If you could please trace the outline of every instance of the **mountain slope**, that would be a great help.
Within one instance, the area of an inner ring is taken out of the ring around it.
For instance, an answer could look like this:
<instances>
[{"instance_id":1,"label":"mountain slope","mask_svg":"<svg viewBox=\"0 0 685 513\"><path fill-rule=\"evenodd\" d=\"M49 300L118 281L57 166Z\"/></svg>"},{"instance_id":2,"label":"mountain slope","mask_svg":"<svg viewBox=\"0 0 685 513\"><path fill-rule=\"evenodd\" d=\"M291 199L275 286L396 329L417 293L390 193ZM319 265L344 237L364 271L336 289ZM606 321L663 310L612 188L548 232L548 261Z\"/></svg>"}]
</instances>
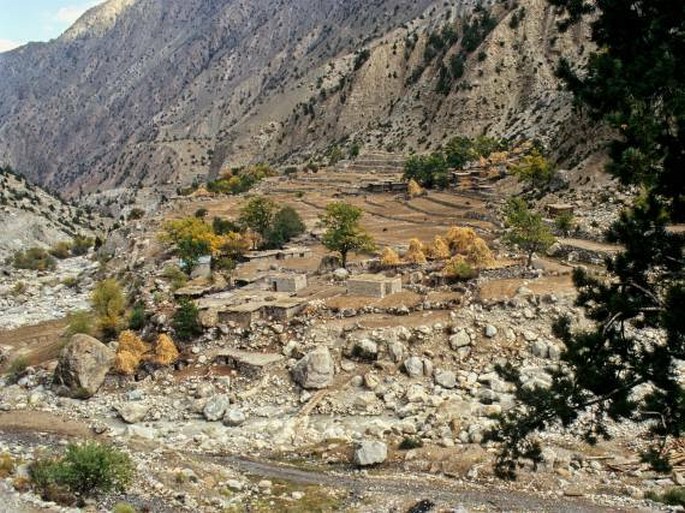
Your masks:
<instances>
[{"instance_id":1,"label":"mountain slope","mask_svg":"<svg viewBox=\"0 0 685 513\"><path fill-rule=\"evenodd\" d=\"M466 30L483 17L484 9L474 15L471 1L400 0L300 0L293 2L282 0L111 0L87 13L59 39L46 44L34 44L0 55L0 161L24 172L33 180L66 193L123 186L189 182L196 176L256 160L301 160L340 141L358 141L365 149L420 150L454 133L540 136L544 134L552 140L567 140L569 98L558 91L552 68L561 53L577 59L584 40L582 33L559 36L554 29L555 16L544 0L486 4L492 25L474 50L462 51ZM448 22L458 36L428 60L425 46ZM461 77L440 83L440 76L460 52L466 56Z\"/></svg>"}]
</instances>

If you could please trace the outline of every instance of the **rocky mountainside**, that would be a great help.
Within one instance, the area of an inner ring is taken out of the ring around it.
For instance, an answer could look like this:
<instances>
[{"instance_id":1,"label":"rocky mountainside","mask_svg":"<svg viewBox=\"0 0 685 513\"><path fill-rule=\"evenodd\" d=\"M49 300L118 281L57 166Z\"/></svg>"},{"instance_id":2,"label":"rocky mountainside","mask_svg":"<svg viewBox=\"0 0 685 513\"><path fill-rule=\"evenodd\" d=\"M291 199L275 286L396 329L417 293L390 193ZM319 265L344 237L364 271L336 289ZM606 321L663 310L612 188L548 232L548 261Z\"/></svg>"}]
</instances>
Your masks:
<instances>
[{"instance_id":1,"label":"rocky mountainside","mask_svg":"<svg viewBox=\"0 0 685 513\"><path fill-rule=\"evenodd\" d=\"M60 241L69 241L77 235L94 236L105 228L107 222L90 208L79 208L52 195L41 188L30 183L26 179L0 167L0 216L2 220L2 235L0 239L0 262L17 251L35 246L48 247Z\"/></svg>"},{"instance_id":2,"label":"rocky mountainside","mask_svg":"<svg viewBox=\"0 0 685 513\"><path fill-rule=\"evenodd\" d=\"M376 0L372 1L286 0L110 0L88 12L57 40L44 44L31 44L0 56L0 162L11 165L36 181L69 194L84 190L182 182L250 161L295 162L330 153L335 147L398 152L424 151L455 134L542 137L553 145L562 159L569 157L568 140L577 145L568 95L560 92L553 72L559 56L582 59L585 39L582 28L562 36L555 30L556 15L544 0L478 2L471 0Z\"/></svg>"}]
</instances>

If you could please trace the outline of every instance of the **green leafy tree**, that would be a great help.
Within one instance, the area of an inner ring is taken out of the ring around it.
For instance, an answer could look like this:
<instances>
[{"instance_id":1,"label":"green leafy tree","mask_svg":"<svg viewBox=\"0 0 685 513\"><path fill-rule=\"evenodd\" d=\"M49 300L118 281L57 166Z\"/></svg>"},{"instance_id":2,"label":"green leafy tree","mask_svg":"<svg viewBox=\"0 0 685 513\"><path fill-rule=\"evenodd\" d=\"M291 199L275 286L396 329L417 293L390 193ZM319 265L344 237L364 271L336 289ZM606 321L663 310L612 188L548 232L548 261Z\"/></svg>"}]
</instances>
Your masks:
<instances>
[{"instance_id":1,"label":"green leafy tree","mask_svg":"<svg viewBox=\"0 0 685 513\"><path fill-rule=\"evenodd\" d=\"M176 245L177 253L181 261L181 266L186 273L190 275L192 271L198 263L200 258L211 253L211 246L209 241L187 237L179 240Z\"/></svg>"},{"instance_id":2,"label":"green leafy tree","mask_svg":"<svg viewBox=\"0 0 685 513\"><path fill-rule=\"evenodd\" d=\"M429 155L418 155L412 156L405 162L404 173L405 180L414 180L424 187L429 189L436 188L446 188L449 184L449 169L444 155L440 152L435 152Z\"/></svg>"},{"instance_id":3,"label":"green leafy tree","mask_svg":"<svg viewBox=\"0 0 685 513\"><path fill-rule=\"evenodd\" d=\"M446 161L449 167L461 169L470 161L474 159L473 145L472 141L468 138L460 136L455 136L446 143L445 148Z\"/></svg>"},{"instance_id":4,"label":"green leafy tree","mask_svg":"<svg viewBox=\"0 0 685 513\"><path fill-rule=\"evenodd\" d=\"M115 337L121 328L123 315L126 307L126 303L121 286L116 279L110 278L97 283L91 295L91 304L97 319L97 324L99 329L105 337L111 338Z\"/></svg>"},{"instance_id":5,"label":"green leafy tree","mask_svg":"<svg viewBox=\"0 0 685 513\"><path fill-rule=\"evenodd\" d=\"M161 239L166 242L172 242L175 246L175 251L181 261L181 266L189 275L201 256L211 254L216 252L221 244L221 240L213 231L211 226L204 222L204 220L193 216L175 220L170 220L165 223Z\"/></svg>"},{"instance_id":6,"label":"green leafy tree","mask_svg":"<svg viewBox=\"0 0 685 513\"><path fill-rule=\"evenodd\" d=\"M346 266L349 252L357 252L372 251L376 248L373 239L360 225L360 220L363 214L362 209L344 202L332 202L327 205L325 211L320 218L322 225L326 230L322 238L323 245L329 250L340 253L342 267Z\"/></svg>"},{"instance_id":7,"label":"green leafy tree","mask_svg":"<svg viewBox=\"0 0 685 513\"><path fill-rule=\"evenodd\" d=\"M177 307L172 319L172 325L178 339L182 341L189 341L203 333L199 320L199 310L193 301L184 297L178 300Z\"/></svg>"},{"instance_id":8,"label":"green leafy tree","mask_svg":"<svg viewBox=\"0 0 685 513\"><path fill-rule=\"evenodd\" d=\"M515 368L499 369L508 379L516 383L519 405L501 417L499 424L488 436L501 444L496 469L501 476L514 477L519 458L540 459L540 448L531 435L554 426L572 427L591 443L608 438L607 420L642 422L651 431L653 446L642 455L658 469L666 470L670 467L663 450L668 437L681 437L685 431L685 392L677 370L679 362L685 359L685 235L668 229L668 224L685 220L685 69L680 61L685 52L685 13L681 0L609 0L601 2L582 0L549 0L554 5L563 7L569 16L561 25L567 27L590 14L593 41L600 50L592 54L581 74L564 60L558 69L579 102L594 119L606 121L619 134L611 144L608 171L625 184L637 186L643 192L631 207L625 210L606 236L624 249L607 260L608 278L602 279L578 268L573 277L579 292L577 301L594 325L585 330L573 329L570 320L562 317L555 325L555 333L567 345L550 387L525 388ZM646 336L646 330L659 337Z\"/></svg>"},{"instance_id":9,"label":"green leafy tree","mask_svg":"<svg viewBox=\"0 0 685 513\"><path fill-rule=\"evenodd\" d=\"M521 248L527 254L527 266L531 266L533 254L545 250L554 243L554 238L549 228L544 222L541 215L529 209L525 201L520 198L511 198L507 204L505 209L508 232L505 237L506 241Z\"/></svg>"},{"instance_id":10,"label":"green leafy tree","mask_svg":"<svg viewBox=\"0 0 685 513\"><path fill-rule=\"evenodd\" d=\"M272 224L268 229L265 235L266 244L268 247L277 248L281 247L295 237L301 235L305 230L305 226L300 216L296 210L290 206L286 206L279 210L274 217Z\"/></svg>"},{"instance_id":11,"label":"green leafy tree","mask_svg":"<svg viewBox=\"0 0 685 513\"><path fill-rule=\"evenodd\" d=\"M230 233L240 233L240 228L237 224L230 220L218 217L214 217L212 223L212 228L214 233L219 236L226 235Z\"/></svg>"},{"instance_id":12,"label":"green leafy tree","mask_svg":"<svg viewBox=\"0 0 685 513\"><path fill-rule=\"evenodd\" d=\"M533 149L531 153L523 158L520 163L512 167L512 172L521 180L528 184L535 189L540 189L548 185L553 177L554 172L552 164L536 149Z\"/></svg>"},{"instance_id":13,"label":"green leafy tree","mask_svg":"<svg viewBox=\"0 0 685 513\"><path fill-rule=\"evenodd\" d=\"M262 196L256 196L248 201L246 205L242 208L239 222L246 227L251 229L258 234L264 239L273 221L277 211L277 204L272 200Z\"/></svg>"}]
</instances>

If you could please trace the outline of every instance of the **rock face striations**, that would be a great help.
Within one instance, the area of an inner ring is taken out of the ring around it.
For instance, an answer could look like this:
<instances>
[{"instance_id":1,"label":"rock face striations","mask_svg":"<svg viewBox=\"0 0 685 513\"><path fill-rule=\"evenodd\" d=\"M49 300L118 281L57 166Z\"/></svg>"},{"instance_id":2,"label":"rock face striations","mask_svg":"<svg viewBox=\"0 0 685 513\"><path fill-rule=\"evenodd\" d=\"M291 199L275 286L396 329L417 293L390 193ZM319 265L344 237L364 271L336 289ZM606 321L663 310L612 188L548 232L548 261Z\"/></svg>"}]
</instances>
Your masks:
<instances>
[{"instance_id":1,"label":"rock face striations","mask_svg":"<svg viewBox=\"0 0 685 513\"><path fill-rule=\"evenodd\" d=\"M584 41L582 31L561 35L556 32L554 13L543 0L523 0L518 5L486 2L474 12L473 1L395 0L294 0L111 0L89 11L59 38L48 43L34 43L0 55L0 163L10 165L36 182L64 192L191 181L197 175L215 174L224 167L259 161L303 160L334 145L359 145L363 150L424 151L431 140L433 144L455 134L544 135L562 141L571 125L569 99L558 91L553 70L561 54L577 60ZM453 37L442 30L446 22L455 29Z\"/></svg>"}]
</instances>

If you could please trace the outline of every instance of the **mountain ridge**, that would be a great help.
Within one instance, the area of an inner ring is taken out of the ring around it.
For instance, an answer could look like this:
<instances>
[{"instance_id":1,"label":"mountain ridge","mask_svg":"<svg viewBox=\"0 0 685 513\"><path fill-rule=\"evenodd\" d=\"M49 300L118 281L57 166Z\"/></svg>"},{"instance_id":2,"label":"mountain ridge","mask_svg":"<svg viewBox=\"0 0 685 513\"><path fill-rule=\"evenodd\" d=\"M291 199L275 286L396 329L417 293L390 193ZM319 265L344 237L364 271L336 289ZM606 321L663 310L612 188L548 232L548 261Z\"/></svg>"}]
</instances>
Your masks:
<instances>
[{"instance_id":1,"label":"mountain ridge","mask_svg":"<svg viewBox=\"0 0 685 513\"><path fill-rule=\"evenodd\" d=\"M338 2L305 0L294 3L264 0L247 4L238 0L189 1L112 0L89 11L57 40L0 55L0 136L0 161L24 172L30 179L67 194L132 186L188 183L226 168L257 161L299 162L322 157L333 145L360 143L363 151L381 149L402 153L430 150L450 135L488 133L492 135L568 141L568 132L576 125L569 95L560 91L554 70L559 55L578 57L586 40L580 28L576 33L558 34L555 29L556 14L544 0L481 3L392 0ZM486 12L493 25L468 55L462 49L466 31ZM456 38L427 63L427 45L446 23L456 28ZM463 75L437 92L444 69L460 52L464 54Z\"/></svg>"}]
</instances>

